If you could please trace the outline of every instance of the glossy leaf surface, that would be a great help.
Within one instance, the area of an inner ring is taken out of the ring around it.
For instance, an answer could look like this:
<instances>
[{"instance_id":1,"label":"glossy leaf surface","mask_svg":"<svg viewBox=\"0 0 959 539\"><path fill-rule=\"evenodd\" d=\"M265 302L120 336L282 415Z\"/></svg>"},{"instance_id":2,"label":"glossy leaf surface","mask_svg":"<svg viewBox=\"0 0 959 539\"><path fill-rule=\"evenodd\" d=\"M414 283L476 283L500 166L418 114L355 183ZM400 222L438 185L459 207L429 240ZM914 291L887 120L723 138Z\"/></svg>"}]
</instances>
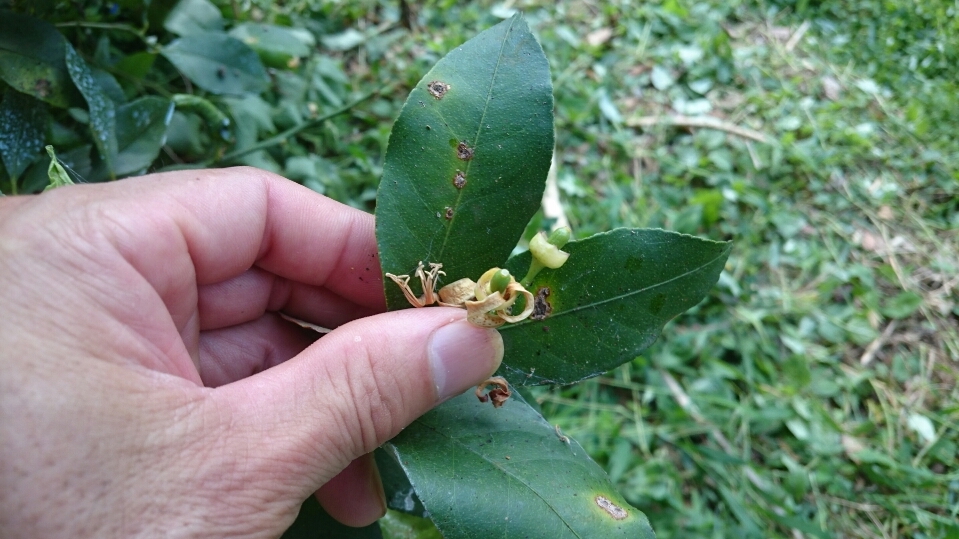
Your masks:
<instances>
[{"instance_id":1,"label":"glossy leaf surface","mask_svg":"<svg viewBox=\"0 0 959 539\"><path fill-rule=\"evenodd\" d=\"M46 109L41 102L17 91L10 89L5 92L0 107L0 157L10 177L16 181L42 150L48 118Z\"/></svg>"},{"instance_id":2,"label":"glossy leaf surface","mask_svg":"<svg viewBox=\"0 0 959 539\"><path fill-rule=\"evenodd\" d=\"M114 103L106 94L93 75L89 67L71 45L67 42L65 58L68 71L74 83L88 104L89 126L93 139L108 170L112 172L117 152L116 123L116 108Z\"/></svg>"},{"instance_id":3,"label":"glossy leaf surface","mask_svg":"<svg viewBox=\"0 0 959 539\"><path fill-rule=\"evenodd\" d=\"M118 153L115 168L117 175L131 174L147 167L156 159L164 142L166 130L172 118L173 104L170 100L152 96L144 97L120 107L117 112Z\"/></svg>"},{"instance_id":4,"label":"glossy leaf surface","mask_svg":"<svg viewBox=\"0 0 959 539\"><path fill-rule=\"evenodd\" d=\"M161 50L161 54L169 60L173 65L198 86L213 93L223 95L243 95L249 93L256 94L266 89L268 81L266 72L256 53L244 43L228 35L219 33L203 33L184 36L176 40Z\"/></svg>"},{"instance_id":5,"label":"glossy leaf surface","mask_svg":"<svg viewBox=\"0 0 959 539\"><path fill-rule=\"evenodd\" d=\"M541 320L530 319L500 328L506 351L503 365L499 373L516 385L566 384L603 373L633 358L657 339L664 325L674 317L700 302L717 280L731 249L731 243L712 241L658 229L618 229L565 245L564 250L570 253L568 261L558 270L544 269L528 288L538 298ZM523 275L529 266L530 254L526 252L511 258L507 266L515 275Z\"/></svg>"},{"instance_id":6,"label":"glossy leaf surface","mask_svg":"<svg viewBox=\"0 0 959 539\"><path fill-rule=\"evenodd\" d=\"M271 67L284 68L289 66L289 62L294 58L308 56L310 49L292 28L260 23L245 23L235 27L230 31L230 35L242 41L252 48L260 57L263 62Z\"/></svg>"},{"instance_id":7,"label":"glossy leaf surface","mask_svg":"<svg viewBox=\"0 0 959 539\"><path fill-rule=\"evenodd\" d=\"M15 89L56 106L65 108L79 103L80 99L73 85L65 63L65 40L52 24L31 17L0 10L0 78Z\"/></svg>"},{"instance_id":8,"label":"glossy leaf surface","mask_svg":"<svg viewBox=\"0 0 959 539\"><path fill-rule=\"evenodd\" d=\"M472 392L467 392L422 416L386 446L403 466L433 521L446 539L486 539L490 537L522 537L551 539L594 538L653 539L653 533L644 514L625 502L612 486L605 473L573 439L564 438L516 393L499 409L479 402Z\"/></svg>"},{"instance_id":9,"label":"glossy leaf surface","mask_svg":"<svg viewBox=\"0 0 959 539\"><path fill-rule=\"evenodd\" d=\"M531 216L539 207L553 147L552 92L548 62L522 17L516 16L485 31L448 54L415 86L392 130L377 198L376 233L383 271L398 274L411 274L419 261L443 263L447 283L466 276L476 280L485 270L504 263ZM391 310L409 306L396 285L386 280L387 304Z\"/></svg>"},{"instance_id":10,"label":"glossy leaf surface","mask_svg":"<svg viewBox=\"0 0 959 539\"><path fill-rule=\"evenodd\" d=\"M222 31L224 27L224 20L218 8L208 0L180 0L177 4L169 13L164 21L164 28L173 33L182 36L210 32Z\"/></svg>"}]
</instances>

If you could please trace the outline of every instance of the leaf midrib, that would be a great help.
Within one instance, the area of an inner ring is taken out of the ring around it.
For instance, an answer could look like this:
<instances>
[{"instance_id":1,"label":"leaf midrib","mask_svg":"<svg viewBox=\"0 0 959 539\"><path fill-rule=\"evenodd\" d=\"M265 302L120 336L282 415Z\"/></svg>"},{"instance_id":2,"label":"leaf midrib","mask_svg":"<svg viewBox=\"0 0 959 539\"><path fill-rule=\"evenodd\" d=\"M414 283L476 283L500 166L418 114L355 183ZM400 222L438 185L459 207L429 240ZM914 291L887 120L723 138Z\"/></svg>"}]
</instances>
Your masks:
<instances>
[{"instance_id":1,"label":"leaf midrib","mask_svg":"<svg viewBox=\"0 0 959 539\"><path fill-rule=\"evenodd\" d=\"M664 281L636 290L591 303L575 306L575 307L552 314L549 318L556 318L579 311L584 309L596 307L604 304L621 300L637 294L641 294L681 279L706 269L718 260L728 255L730 247L727 243L726 248L721 251L717 256L693 269ZM532 320L528 319L500 328L500 331L508 331L533 322Z\"/></svg>"},{"instance_id":2,"label":"leaf midrib","mask_svg":"<svg viewBox=\"0 0 959 539\"><path fill-rule=\"evenodd\" d=\"M577 533L555 507L542 495L522 478L511 472L503 468L497 463L452 436L448 436L443 434L436 428L420 420L416 420L417 423L431 430L438 436L449 439L451 443L453 443L471 453L472 453L504 474L514 479L524 486L538 498L542 500L546 505L576 538L583 539L581 535ZM511 432L523 432L521 431L508 431Z\"/></svg>"},{"instance_id":3,"label":"leaf midrib","mask_svg":"<svg viewBox=\"0 0 959 539\"><path fill-rule=\"evenodd\" d=\"M509 38L514 24L518 17L514 17L507 28L503 38L495 67L490 82L481 118L476 128L476 133L473 138L471 147L475 150L478 146L478 142L482 131L482 127L487 113L490 107L490 102L493 90L504 53L505 46ZM453 217L447 225L445 234L439 250L437 261L442 262L444 253L452 230L459 214L459 207L465 190L460 190L453 204ZM470 170L472 163L472 159L466 163L465 169L463 172L468 179Z\"/></svg>"}]
</instances>

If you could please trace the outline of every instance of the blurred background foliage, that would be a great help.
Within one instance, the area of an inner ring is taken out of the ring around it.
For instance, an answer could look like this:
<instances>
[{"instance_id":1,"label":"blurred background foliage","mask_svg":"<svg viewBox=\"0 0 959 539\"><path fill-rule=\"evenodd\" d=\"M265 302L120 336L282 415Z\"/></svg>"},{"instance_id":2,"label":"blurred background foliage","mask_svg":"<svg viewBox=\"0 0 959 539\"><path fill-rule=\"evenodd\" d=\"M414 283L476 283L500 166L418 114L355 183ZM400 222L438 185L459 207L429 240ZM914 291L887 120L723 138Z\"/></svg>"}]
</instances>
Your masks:
<instances>
[{"instance_id":1,"label":"blurred background foliage","mask_svg":"<svg viewBox=\"0 0 959 539\"><path fill-rule=\"evenodd\" d=\"M959 139L956 132L959 19L955 2L870 0L661 0L460 2L203 0L109 1L0 0L0 43L0 192L37 193L47 185L45 144L53 144L77 182L176 168L246 164L274 171L357 208L372 212L391 124L412 87L445 52L517 10L522 9L550 59L555 87L557 144L551 209L534 219L531 230L566 218L578 237L620 226L658 227L737 242L726 269L708 300L670 324L661 339L640 357L601 377L567 388L534 388L547 418L584 445L632 503L647 513L659 537L959 537L959 323ZM27 60L18 48L25 27L36 35L63 34L59 52L36 46ZM391 537L432 537L408 517L392 514L384 528ZM31 79L17 78L25 61L41 64L67 59Z\"/></svg>"}]
</instances>

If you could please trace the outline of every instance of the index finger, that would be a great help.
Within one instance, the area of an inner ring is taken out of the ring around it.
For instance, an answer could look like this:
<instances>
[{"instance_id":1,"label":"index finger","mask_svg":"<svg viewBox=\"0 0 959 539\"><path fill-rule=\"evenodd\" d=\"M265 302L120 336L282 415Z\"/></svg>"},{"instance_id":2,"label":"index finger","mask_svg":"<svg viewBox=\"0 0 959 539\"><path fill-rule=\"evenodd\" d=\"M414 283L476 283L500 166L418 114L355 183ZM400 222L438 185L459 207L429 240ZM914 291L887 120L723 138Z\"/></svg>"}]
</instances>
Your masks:
<instances>
[{"instance_id":1,"label":"index finger","mask_svg":"<svg viewBox=\"0 0 959 539\"><path fill-rule=\"evenodd\" d=\"M254 265L292 281L323 287L358 304L382 310L384 303L381 275L374 233L373 216L337 202L277 175L254 168L238 168L169 172L120 182L110 185L126 192L117 195L126 205L122 216L130 215L136 218L119 229L124 238L116 243L127 259L161 291L164 287L159 283L169 278L169 262L175 264L185 246L199 285L218 283L242 273ZM142 207L131 213L130 199Z\"/></svg>"}]
</instances>

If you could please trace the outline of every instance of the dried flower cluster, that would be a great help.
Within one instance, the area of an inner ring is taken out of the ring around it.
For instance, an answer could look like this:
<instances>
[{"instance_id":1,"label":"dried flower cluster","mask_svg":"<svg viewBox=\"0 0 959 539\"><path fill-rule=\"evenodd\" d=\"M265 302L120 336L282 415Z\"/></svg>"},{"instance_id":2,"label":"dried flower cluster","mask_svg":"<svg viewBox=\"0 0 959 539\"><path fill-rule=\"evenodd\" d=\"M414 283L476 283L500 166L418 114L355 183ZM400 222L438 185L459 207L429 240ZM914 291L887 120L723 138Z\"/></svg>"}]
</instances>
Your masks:
<instances>
[{"instance_id":1,"label":"dried flower cluster","mask_svg":"<svg viewBox=\"0 0 959 539\"><path fill-rule=\"evenodd\" d=\"M423 307L437 303L443 306L458 307L467 309L467 319L476 326L495 328L508 322L513 323L526 319L532 314L534 305L533 295L504 270L493 268L484 273L477 283L468 278L460 279L441 288L437 294L435 290L438 278L445 275L441 263L430 263L428 271L421 261L413 274L421 281L423 292L422 296L416 296L409 285L410 275L397 276L389 273L385 274L400 287L408 301L415 307ZM512 315L512 308L520 297L525 298L522 312Z\"/></svg>"}]
</instances>

